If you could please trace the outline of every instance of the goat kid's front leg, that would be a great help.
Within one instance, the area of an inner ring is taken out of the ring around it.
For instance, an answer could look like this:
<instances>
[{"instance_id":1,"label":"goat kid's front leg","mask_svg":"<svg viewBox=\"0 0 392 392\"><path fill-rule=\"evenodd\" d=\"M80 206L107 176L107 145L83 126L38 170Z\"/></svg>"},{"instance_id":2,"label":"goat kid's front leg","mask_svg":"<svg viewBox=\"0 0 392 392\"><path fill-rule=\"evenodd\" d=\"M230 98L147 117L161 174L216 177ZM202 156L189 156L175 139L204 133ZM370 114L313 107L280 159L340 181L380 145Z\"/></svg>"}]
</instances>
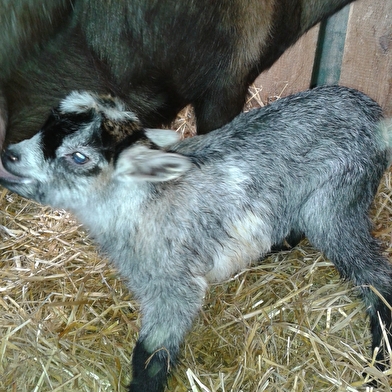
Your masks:
<instances>
[{"instance_id":1,"label":"goat kid's front leg","mask_svg":"<svg viewBox=\"0 0 392 392\"><path fill-rule=\"evenodd\" d=\"M207 285L204 279L192 277L188 281L185 276L175 278L171 277L167 279L162 279L158 282L149 282L149 290L141 300L142 326L138 340L134 349L132 362L133 370L133 377L128 392L164 392L169 373L176 363L178 352L185 335L190 329L194 319L200 310Z\"/></svg>"},{"instance_id":2,"label":"goat kid's front leg","mask_svg":"<svg viewBox=\"0 0 392 392\"><path fill-rule=\"evenodd\" d=\"M129 392L139 392L143 391L160 392L164 391L170 369L174 365L177 353L172 350L171 353L165 346L152 352L145 346L145 342L139 339L137 342L133 352L133 359L132 363L133 367L133 379L129 387Z\"/></svg>"}]
</instances>

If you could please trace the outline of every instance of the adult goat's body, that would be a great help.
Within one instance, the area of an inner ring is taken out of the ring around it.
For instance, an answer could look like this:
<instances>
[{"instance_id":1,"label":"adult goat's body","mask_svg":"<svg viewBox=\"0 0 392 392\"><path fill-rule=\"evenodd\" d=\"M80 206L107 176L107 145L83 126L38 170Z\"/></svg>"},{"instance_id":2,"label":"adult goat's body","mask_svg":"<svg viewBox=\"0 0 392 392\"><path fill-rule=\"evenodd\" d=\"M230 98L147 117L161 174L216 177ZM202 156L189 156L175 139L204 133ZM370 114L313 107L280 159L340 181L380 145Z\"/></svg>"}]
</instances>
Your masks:
<instances>
[{"instance_id":1,"label":"adult goat's body","mask_svg":"<svg viewBox=\"0 0 392 392\"><path fill-rule=\"evenodd\" d=\"M52 107L73 90L85 89L104 94L110 93L120 97L137 116L144 126L155 127L173 120L180 109L189 103L194 105L199 133L205 133L222 126L242 111L249 84L264 70L270 67L290 45L314 25L353 0L190 0L185 1L161 0L132 0L122 1L88 0L0 0L0 24L3 30L0 39L0 147L5 136L14 142L33 135Z\"/></svg>"}]
</instances>

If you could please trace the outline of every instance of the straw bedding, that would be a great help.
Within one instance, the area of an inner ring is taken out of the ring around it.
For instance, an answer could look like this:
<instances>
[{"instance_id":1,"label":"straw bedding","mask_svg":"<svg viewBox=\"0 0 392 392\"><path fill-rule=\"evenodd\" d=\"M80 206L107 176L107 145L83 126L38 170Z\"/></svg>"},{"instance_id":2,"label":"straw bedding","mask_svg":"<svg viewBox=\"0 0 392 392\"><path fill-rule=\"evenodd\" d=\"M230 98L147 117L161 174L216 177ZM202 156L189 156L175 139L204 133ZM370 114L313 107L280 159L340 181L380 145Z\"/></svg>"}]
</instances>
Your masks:
<instances>
[{"instance_id":1,"label":"straw bedding","mask_svg":"<svg viewBox=\"0 0 392 392\"><path fill-rule=\"evenodd\" d=\"M274 254L223 284L212 286L206 296L204 307L182 347L179 364L169 382L170 391L214 392L309 391L372 391L365 383L365 377L377 377L380 382L377 391L391 391L392 367L381 375L372 365L369 349L370 339L364 306L358 299L351 283L342 282L332 264L305 240L293 250ZM30 392L57 391L122 391L129 380L131 352L136 341L140 322L138 306L114 269L99 255L83 229L69 213L54 210L23 199L0 188L0 207L1 264L0 273L0 391ZM383 177L371 214L374 222L374 234L381 241L386 256L392 260L392 170ZM174 125L182 134L191 134L194 128L192 111L187 107ZM263 104L258 100L257 89L253 89L247 108Z\"/></svg>"}]
</instances>

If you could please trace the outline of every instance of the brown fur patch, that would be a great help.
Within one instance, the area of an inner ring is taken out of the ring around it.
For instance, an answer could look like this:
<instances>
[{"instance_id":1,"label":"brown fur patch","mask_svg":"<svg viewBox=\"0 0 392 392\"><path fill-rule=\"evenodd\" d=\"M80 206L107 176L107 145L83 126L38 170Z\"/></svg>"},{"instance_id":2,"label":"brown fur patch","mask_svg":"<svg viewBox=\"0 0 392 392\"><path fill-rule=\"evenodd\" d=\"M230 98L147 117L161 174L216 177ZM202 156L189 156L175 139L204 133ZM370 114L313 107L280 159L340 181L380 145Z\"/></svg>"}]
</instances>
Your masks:
<instances>
[{"instance_id":1,"label":"brown fur patch","mask_svg":"<svg viewBox=\"0 0 392 392\"><path fill-rule=\"evenodd\" d=\"M110 120L105 118L102 123L102 127L103 131L108 133L114 141L116 143L120 142L126 138L126 137L131 135L143 129L141 125L138 121L122 121L124 122Z\"/></svg>"}]
</instances>

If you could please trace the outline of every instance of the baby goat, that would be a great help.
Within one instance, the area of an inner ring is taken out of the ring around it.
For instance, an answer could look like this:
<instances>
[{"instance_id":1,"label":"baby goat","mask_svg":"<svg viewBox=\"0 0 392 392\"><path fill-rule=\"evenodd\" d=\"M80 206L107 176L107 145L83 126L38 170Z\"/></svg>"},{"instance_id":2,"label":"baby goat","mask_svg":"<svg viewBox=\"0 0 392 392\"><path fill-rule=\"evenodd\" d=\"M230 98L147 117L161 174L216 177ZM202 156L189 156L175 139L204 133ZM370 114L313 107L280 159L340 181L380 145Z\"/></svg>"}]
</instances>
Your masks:
<instances>
[{"instance_id":1,"label":"baby goat","mask_svg":"<svg viewBox=\"0 0 392 392\"><path fill-rule=\"evenodd\" d=\"M201 307L208 282L223 280L262 257L291 232L302 233L335 264L342 277L351 279L358 289L365 303L370 320L374 348L383 344L379 317L391 333L391 309L386 303L392 303L392 266L382 256L377 242L370 234L371 225L367 214L381 178L391 159L391 127L382 121L381 109L374 101L358 91L341 87L321 87L285 98L266 107L240 115L227 125L208 134L179 141L176 133L168 130L143 129L134 114L115 98L98 96L87 92L74 92L67 96L52 113L39 133L32 138L11 146L3 153L2 160L7 173L2 174L1 184L25 197L72 211L84 224L127 281L130 289L141 303L142 325L133 356L133 379L128 390L156 392L164 389L170 365L175 364L180 344ZM377 359L383 360L385 351L381 347Z\"/></svg>"}]
</instances>

